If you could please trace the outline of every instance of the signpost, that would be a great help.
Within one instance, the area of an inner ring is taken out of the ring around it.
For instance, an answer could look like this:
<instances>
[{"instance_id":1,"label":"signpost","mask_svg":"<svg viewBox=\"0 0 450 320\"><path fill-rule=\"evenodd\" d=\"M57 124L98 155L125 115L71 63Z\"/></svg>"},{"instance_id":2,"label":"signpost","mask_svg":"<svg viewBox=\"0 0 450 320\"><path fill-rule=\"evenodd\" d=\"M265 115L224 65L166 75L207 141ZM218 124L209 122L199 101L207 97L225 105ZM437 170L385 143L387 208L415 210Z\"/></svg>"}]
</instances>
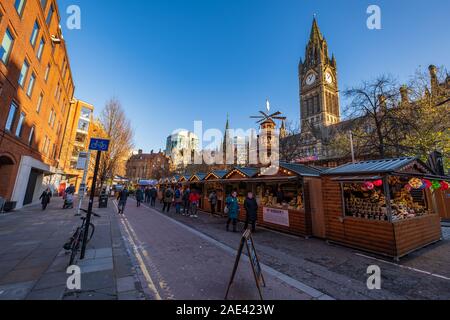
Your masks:
<instances>
[{"instance_id":1,"label":"signpost","mask_svg":"<svg viewBox=\"0 0 450 320\"><path fill-rule=\"evenodd\" d=\"M85 230L80 259L83 260L85 256L86 247L88 238L89 230L91 219L94 200L95 196L95 192L99 167L101 158L101 153L109 150L109 146L110 142L109 140L103 139L92 138L89 147L89 151L97 151L96 161L95 166L90 196L88 210L86 218L86 230Z\"/></svg>"},{"instance_id":2,"label":"signpost","mask_svg":"<svg viewBox=\"0 0 450 320\"><path fill-rule=\"evenodd\" d=\"M79 203L78 210L76 216L80 216L81 214L81 210L82 202L83 202L86 191L86 183L87 177L89 170L89 166L91 153L90 151L88 152L80 152L77 165L77 169L82 170L84 170L83 174L83 178L80 186L78 194L79 194Z\"/></svg>"},{"instance_id":3,"label":"signpost","mask_svg":"<svg viewBox=\"0 0 450 320\"><path fill-rule=\"evenodd\" d=\"M229 291L234 281L241 257L245 246L246 246L248 255L254 276L256 284L261 300L263 300L261 286L266 287L265 279L264 278L258 256L257 255L253 240L252 235L250 230L246 230L241 239L241 241L237 256L235 263L230 281L226 293L225 300L228 300Z\"/></svg>"}]
</instances>

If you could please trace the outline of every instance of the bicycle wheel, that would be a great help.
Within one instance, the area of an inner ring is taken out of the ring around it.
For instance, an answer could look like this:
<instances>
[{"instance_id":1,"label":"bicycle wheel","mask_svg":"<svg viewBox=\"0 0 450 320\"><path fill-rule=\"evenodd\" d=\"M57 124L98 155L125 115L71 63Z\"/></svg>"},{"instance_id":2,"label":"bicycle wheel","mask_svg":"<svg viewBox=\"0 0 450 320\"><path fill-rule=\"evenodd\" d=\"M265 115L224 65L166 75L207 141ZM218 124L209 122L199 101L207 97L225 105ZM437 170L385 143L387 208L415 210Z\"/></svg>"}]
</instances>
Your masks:
<instances>
[{"instance_id":1,"label":"bicycle wheel","mask_svg":"<svg viewBox=\"0 0 450 320\"><path fill-rule=\"evenodd\" d=\"M73 243L71 251L71 255L70 259L69 266L73 265L76 259L77 253L78 255L79 250L83 235L83 232L80 230L77 237L75 239Z\"/></svg>"},{"instance_id":2,"label":"bicycle wheel","mask_svg":"<svg viewBox=\"0 0 450 320\"><path fill-rule=\"evenodd\" d=\"M89 243L93 237L93 236L95 232L95 225L91 223L90 224L90 228L91 232L89 237L87 241Z\"/></svg>"}]
</instances>

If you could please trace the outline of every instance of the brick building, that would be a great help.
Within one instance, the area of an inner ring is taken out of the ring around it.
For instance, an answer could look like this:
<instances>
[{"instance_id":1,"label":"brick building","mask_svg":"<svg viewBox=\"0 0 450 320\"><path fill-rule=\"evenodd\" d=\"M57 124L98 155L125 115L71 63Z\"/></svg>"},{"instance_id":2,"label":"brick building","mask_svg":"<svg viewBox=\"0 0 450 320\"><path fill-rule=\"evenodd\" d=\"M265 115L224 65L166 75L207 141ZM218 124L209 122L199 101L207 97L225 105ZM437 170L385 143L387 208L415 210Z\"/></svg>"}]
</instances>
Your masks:
<instances>
[{"instance_id":1,"label":"brick building","mask_svg":"<svg viewBox=\"0 0 450 320\"><path fill-rule=\"evenodd\" d=\"M62 173L58 170L65 127L74 93L74 87L70 65L66 47L60 27L60 14L55 0L1 0L0 5L0 197L17 202L17 208L36 202L44 186L57 184L56 177Z\"/></svg>"},{"instance_id":2,"label":"brick building","mask_svg":"<svg viewBox=\"0 0 450 320\"><path fill-rule=\"evenodd\" d=\"M167 176L170 170L170 158L166 156L163 152L156 153L152 152L148 154L144 154L142 150L139 150L137 154L133 155L127 162L126 167L126 175L128 179L132 182L137 182L140 180L149 180L153 179L157 180L163 177Z\"/></svg>"}]
</instances>

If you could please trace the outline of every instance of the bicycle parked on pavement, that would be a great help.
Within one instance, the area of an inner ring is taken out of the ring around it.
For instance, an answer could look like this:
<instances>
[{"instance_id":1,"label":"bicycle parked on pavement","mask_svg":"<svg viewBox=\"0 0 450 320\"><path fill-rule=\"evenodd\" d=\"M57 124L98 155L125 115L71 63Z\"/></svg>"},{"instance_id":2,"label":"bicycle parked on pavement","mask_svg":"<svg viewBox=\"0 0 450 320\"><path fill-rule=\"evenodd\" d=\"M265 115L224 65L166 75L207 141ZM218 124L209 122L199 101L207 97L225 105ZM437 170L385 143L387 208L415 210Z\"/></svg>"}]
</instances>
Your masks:
<instances>
[{"instance_id":1,"label":"bicycle parked on pavement","mask_svg":"<svg viewBox=\"0 0 450 320\"><path fill-rule=\"evenodd\" d=\"M64 245L64 249L69 252L70 250L70 257L69 266L73 265L76 260L78 254L81 250L84 239L84 236L87 230L86 225L86 217L82 217L82 226L78 227L73 235L69 241ZM90 222L89 229L90 235L88 236L87 244L92 239L95 232L95 225ZM98 214L92 213L95 217L101 217ZM87 214L87 210L82 209L80 210Z\"/></svg>"}]
</instances>

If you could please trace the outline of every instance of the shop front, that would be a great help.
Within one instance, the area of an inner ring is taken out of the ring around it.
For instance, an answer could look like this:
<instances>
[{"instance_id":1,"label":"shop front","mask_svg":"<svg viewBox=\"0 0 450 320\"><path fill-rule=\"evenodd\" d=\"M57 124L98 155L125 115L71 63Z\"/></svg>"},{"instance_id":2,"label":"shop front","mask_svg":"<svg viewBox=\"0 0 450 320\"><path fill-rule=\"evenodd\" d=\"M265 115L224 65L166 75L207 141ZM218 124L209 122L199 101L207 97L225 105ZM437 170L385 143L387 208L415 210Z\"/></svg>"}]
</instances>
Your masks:
<instances>
[{"instance_id":1,"label":"shop front","mask_svg":"<svg viewBox=\"0 0 450 320\"><path fill-rule=\"evenodd\" d=\"M326 236L328 240L356 248L399 259L411 252L441 240L441 232L440 217L433 204L433 193L449 185L440 177L436 177L421 161L414 158L399 158L350 164L326 171L322 176L324 206L326 223Z\"/></svg>"}]
</instances>

